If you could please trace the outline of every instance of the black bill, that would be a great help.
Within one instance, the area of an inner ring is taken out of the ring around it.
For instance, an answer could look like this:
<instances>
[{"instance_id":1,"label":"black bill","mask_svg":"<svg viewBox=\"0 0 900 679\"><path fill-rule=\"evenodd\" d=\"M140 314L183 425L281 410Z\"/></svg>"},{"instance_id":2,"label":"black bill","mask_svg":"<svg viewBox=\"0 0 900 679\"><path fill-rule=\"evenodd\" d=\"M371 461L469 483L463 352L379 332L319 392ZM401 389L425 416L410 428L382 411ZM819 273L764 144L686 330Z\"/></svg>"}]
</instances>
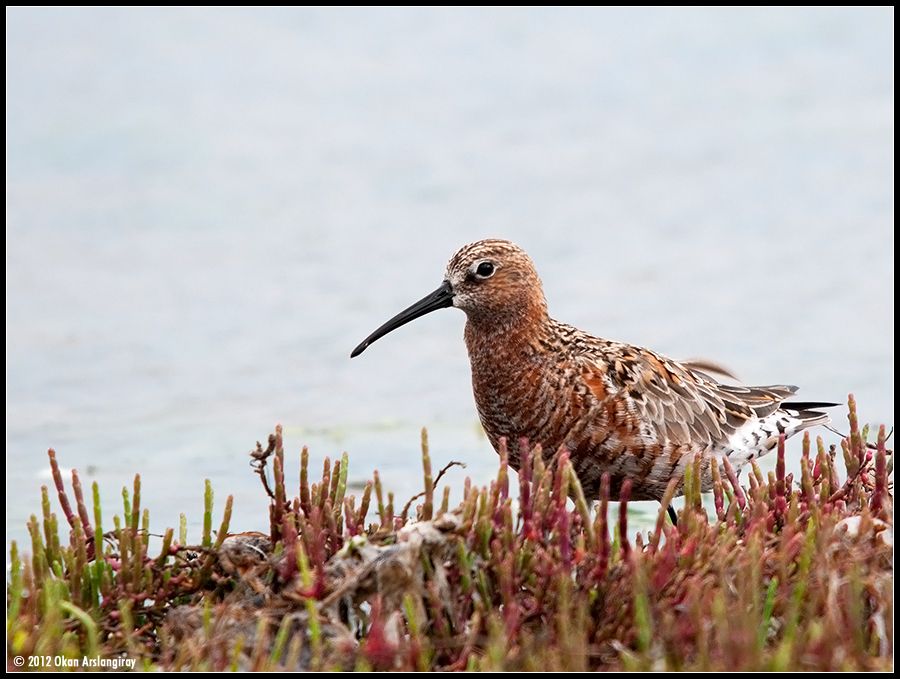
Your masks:
<instances>
[{"instance_id":1,"label":"black bill","mask_svg":"<svg viewBox=\"0 0 900 679\"><path fill-rule=\"evenodd\" d=\"M351 352L350 358L358 356L373 342L397 328L433 311L451 306L453 298L453 293L449 282L444 281L439 288L390 319L372 333Z\"/></svg>"}]
</instances>

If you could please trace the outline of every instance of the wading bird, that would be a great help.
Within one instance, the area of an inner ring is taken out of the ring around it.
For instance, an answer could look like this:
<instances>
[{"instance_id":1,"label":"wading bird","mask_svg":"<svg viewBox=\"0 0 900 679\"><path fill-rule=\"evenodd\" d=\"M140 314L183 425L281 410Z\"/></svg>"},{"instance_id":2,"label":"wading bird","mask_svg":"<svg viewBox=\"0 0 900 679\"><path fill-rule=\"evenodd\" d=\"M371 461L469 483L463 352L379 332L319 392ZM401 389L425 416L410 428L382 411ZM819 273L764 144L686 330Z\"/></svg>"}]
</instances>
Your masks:
<instances>
[{"instance_id":1,"label":"wading bird","mask_svg":"<svg viewBox=\"0 0 900 679\"><path fill-rule=\"evenodd\" d=\"M632 482L632 500L661 499L671 478L683 478L685 466L700 454L703 491L711 490L711 465L726 457L735 469L775 448L780 435L790 436L814 425L829 423L828 414L814 410L835 403L786 401L798 388L790 385L734 386L718 382L701 363L675 361L648 349L596 337L549 317L540 279L530 258L522 249L507 240L489 239L465 245L451 258L439 288L382 325L350 353L353 358L386 333L435 310L455 306L467 314L464 337L470 359L475 400L482 425L495 451L504 437L508 443L510 465L519 469L519 438L540 444L547 455L564 446L587 497L597 498L602 474L609 473L611 496L617 498L626 478Z\"/></svg>"}]
</instances>

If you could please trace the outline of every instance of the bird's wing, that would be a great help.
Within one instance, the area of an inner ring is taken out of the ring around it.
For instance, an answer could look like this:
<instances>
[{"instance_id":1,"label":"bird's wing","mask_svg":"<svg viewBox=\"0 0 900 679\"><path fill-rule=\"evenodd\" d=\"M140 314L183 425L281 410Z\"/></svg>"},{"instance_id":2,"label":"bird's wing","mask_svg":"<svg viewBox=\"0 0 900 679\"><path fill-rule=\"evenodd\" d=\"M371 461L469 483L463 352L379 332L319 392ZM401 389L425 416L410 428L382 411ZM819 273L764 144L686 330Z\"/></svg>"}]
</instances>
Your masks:
<instances>
[{"instance_id":1,"label":"bird's wing","mask_svg":"<svg viewBox=\"0 0 900 679\"><path fill-rule=\"evenodd\" d=\"M696 373L700 373L706 376L710 376L723 377L739 383L740 380L730 369L717 362L702 358L692 358L677 361L684 367Z\"/></svg>"},{"instance_id":2,"label":"bird's wing","mask_svg":"<svg viewBox=\"0 0 900 679\"><path fill-rule=\"evenodd\" d=\"M671 443L712 444L724 441L748 421L765 417L778 410L782 401L796 391L796 387L785 385L754 387L723 385L709 377L682 364L658 355L649 350L625 345L612 345L600 361L596 354L581 356L581 379L598 401L613 399L623 402L640 424L651 428L659 440Z\"/></svg>"}]
</instances>

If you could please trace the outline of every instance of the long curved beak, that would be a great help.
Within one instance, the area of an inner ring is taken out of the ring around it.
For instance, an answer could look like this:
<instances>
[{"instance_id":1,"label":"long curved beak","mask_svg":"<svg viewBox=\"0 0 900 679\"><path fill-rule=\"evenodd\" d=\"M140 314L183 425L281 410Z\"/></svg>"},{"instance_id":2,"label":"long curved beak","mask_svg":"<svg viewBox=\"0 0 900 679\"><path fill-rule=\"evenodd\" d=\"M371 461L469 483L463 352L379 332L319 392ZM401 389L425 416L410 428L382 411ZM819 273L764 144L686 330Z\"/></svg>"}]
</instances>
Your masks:
<instances>
[{"instance_id":1,"label":"long curved beak","mask_svg":"<svg viewBox=\"0 0 900 679\"><path fill-rule=\"evenodd\" d=\"M452 306L453 294L449 281L444 281L439 288L390 319L372 333L351 352L350 357L354 358L363 352L367 347L378 339L399 327L433 311Z\"/></svg>"}]
</instances>

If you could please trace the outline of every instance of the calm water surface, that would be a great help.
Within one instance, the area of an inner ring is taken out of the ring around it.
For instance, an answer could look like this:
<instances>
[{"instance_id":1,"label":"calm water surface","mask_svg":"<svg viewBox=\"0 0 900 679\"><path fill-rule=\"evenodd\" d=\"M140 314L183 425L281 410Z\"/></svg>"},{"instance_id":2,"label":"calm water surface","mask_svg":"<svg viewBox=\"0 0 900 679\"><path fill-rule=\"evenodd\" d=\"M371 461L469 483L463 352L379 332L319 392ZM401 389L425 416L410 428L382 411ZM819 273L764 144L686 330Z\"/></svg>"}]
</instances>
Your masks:
<instances>
[{"instance_id":1,"label":"calm water surface","mask_svg":"<svg viewBox=\"0 0 900 679\"><path fill-rule=\"evenodd\" d=\"M539 267L553 316L603 336L634 342L676 357L702 356L722 361L749 383L799 383L804 398L840 400L855 391L868 421L893 423L893 13L886 10L748 11L174 10L13 10L7 11L7 538L22 540L26 517L39 509L39 485L49 483L45 450L55 446L63 464L100 483L109 511L119 506L119 490L139 470L155 530L187 511L196 537L205 478L212 479L220 505L233 492L236 530L265 527L265 501L245 453L281 421L289 452L309 444L314 462L351 452L351 479L362 480L377 466L401 503L419 488L418 429L429 426L435 465L457 458L470 466L448 476L457 487L465 473L484 484L495 469L495 456L476 423L459 311L436 313L391 335L351 362L348 351L379 324L438 284L448 257L463 243L490 235L512 238L528 250Z\"/></svg>"}]
</instances>

